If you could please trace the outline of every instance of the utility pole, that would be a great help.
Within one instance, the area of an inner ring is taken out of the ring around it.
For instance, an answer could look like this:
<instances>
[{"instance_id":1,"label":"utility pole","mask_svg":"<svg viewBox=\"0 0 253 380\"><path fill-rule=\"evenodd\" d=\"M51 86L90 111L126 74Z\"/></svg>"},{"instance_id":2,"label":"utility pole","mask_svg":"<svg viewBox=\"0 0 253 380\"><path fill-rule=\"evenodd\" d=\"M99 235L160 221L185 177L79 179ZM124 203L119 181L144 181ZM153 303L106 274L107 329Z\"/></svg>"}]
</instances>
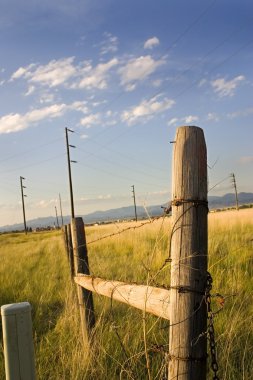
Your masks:
<instances>
[{"instance_id":1,"label":"utility pole","mask_svg":"<svg viewBox=\"0 0 253 380\"><path fill-rule=\"evenodd\" d=\"M230 173L232 174L230 175L232 179L232 184L234 188L235 193L236 207L237 211L239 211L239 205L238 198L237 187L236 182L235 175L234 173Z\"/></svg>"},{"instance_id":2,"label":"utility pole","mask_svg":"<svg viewBox=\"0 0 253 380\"><path fill-rule=\"evenodd\" d=\"M135 190L134 185L130 186L132 187L132 190L134 202L135 215L135 219L137 223L137 214L136 205Z\"/></svg>"},{"instance_id":3,"label":"utility pole","mask_svg":"<svg viewBox=\"0 0 253 380\"><path fill-rule=\"evenodd\" d=\"M27 233L27 227L26 223L25 208L24 197L27 197L27 195L24 195L23 189L27 187L23 185L23 180L25 180L25 178L21 176L20 177L20 181L21 191L22 203L23 213L24 227L24 231L26 235Z\"/></svg>"},{"instance_id":4,"label":"utility pole","mask_svg":"<svg viewBox=\"0 0 253 380\"><path fill-rule=\"evenodd\" d=\"M56 219L57 227L59 230L59 223L57 211L57 207L55 205L55 209Z\"/></svg>"},{"instance_id":5,"label":"utility pole","mask_svg":"<svg viewBox=\"0 0 253 380\"><path fill-rule=\"evenodd\" d=\"M61 225L62 227L64 223L63 222L63 218L62 209L61 196L59 192L59 202L60 206L61 218Z\"/></svg>"},{"instance_id":6,"label":"utility pole","mask_svg":"<svg viewBox=\"0 0 253 380\"><path fill-rule=\"evenodd\" d=\"M65 128L66 140L67 156L68 166L69 184L70 193L71 211L71 217L74 218L75 216L74 209L73 190L72 185L71 166L71 162L76 163L77 161L70 160L69 146L70 147L75 148L75 146L74 145L70 145L68 139L68 132L74 133L74 131L67 128Z\"/></svg>"}]
</instances>

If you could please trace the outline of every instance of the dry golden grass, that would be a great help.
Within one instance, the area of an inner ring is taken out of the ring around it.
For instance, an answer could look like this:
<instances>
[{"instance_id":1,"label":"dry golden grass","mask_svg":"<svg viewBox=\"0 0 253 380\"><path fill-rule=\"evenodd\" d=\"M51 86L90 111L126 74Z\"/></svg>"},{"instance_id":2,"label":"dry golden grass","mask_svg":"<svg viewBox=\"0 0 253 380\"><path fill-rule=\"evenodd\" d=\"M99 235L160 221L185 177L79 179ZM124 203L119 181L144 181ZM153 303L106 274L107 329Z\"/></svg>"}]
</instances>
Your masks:
<instances>
[{"instance_id":1,"label":"dry golden grass","mask_svg":"<svg viewBox=\"0 0 253 380\"><path fill-rule=\"evenodd\" d=\"M36 367L39 380L147 379L143 332L143 317L141 312L105 298L94 294L95 309L97 320L96 335L93 348L88 357L83 354L75 287L71 283L69 276L69 269L61 235L57 233L42 233L25 236L21 234L0 235L0 298L1 304L28 300L32 304L36 355ZM253 209L230 211L209 214L209 267L214 280L213 287L213 294L218 293L225 295L225 306L215 317L216 336L220 379L227 380L251 380L253 371L253 304L252 300L253 284ZM150 276L154 275L168 256L168 246L171 219L167 218L149 223L140 228L132 229L118 235L88 245L91 273L104 278L146 283L148 267ZM152 316L147 316L146 329L146 343L149 348L155 343L167 346L168 340L168 323ZM127 228L136 226L135 222L87 227L87 242ZM162 379L164 371L164 354L152 352L150 358L152 379ZM169 274L170 268L168 264L156 279L157 284L165 283L169 284ZM0 355L0 379L4 378L3 355ZM218 310L220 306L213 297L213 310ZM208 379L213 379L209 370Z\"/></svg>"}]
</instances>

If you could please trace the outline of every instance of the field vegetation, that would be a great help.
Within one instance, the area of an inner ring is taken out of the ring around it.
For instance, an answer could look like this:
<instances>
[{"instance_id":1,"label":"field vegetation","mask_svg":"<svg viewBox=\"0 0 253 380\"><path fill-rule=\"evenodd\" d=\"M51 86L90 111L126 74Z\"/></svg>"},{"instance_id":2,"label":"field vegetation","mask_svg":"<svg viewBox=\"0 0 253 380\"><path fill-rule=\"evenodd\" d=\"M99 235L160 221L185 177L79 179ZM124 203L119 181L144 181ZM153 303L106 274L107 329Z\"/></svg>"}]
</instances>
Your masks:
<instances>
[{"instance_id":1,"label":"field vegetation","mask_svg":"<svg viewBox=\"0 0 253 380\"><path fill-rule=\"evenodd\" d=\"M70 272L61 231L24 234L4 234L0 236L0 297L1 305L16 302L29 301L32 306L37 375L39 380L134 379L148 379L145 346L149 361L152 380L165 379L166 375L169 327L168 322L150 315L143 316L142 312L94 294L94 298L97 323L93 347L88 354L84 353L79 320L79 315L75 288L70 279ZM215 328L220 380L251 380L253 371L253 252L253 209L222 212L209 214L209 269L213 278L213 311L221 309L215 316ZM154 285L169 284L170 263L159 271L168 256L168 246L170 234L170 218L165 217L141 227L88 245L91 274L105 278L145 284L148 276ZM86 232L88 242L128 227L129 223L87 227ZM4 379L3 345L1 339L0 366L0 378ZM208 378L213 379L209 364ZM224 296L225 302L223 308L220 295Z\"/></svg>"}]
</instances>

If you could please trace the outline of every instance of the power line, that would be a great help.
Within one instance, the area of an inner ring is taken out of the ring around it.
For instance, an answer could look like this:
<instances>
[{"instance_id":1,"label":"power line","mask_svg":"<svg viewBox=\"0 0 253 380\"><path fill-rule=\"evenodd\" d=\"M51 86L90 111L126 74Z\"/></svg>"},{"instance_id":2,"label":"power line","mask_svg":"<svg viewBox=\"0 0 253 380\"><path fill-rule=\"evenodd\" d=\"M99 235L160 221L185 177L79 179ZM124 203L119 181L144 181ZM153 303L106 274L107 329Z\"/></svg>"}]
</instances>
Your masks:
<instances>
[{"instance_id":1,"label":"power line","mask_svg":"<svg viewBox=\"0 0 253 380\"><path fill-rule=\"evenodd\" d=\"M23 189L27 187L23 185L23 180L25 180L25 178L21 176L20 177L20 184L21 190L22 206L23 213L24 227L24 231L26 235L27 233L26 217L25 212L25 206L24 197L26 197L28 196L24 194Z\"/></svg>"},{"instance_id":2,"label":"power line","mask_svg":"<svg viewBox=\"0 0 253 380\"><path fill-rule=\"evenodd\" d=\"M197 17L183 32L179 34L179 36L172 42L170 46L165 49L163 54L158 57L158 59L161 59L165 53L166 54L171 48L173 48L175 44L181 40L199 21L199 20L205 16L217 1L218 0L214 0L203 10ZM103 107L102 108L101 112L102 112L109 106L126 94L126 92L122 90L122 91L117 94L112 100ZM94 136L97 137L105 133L106 133L107 130L112 128L116 126L115 125L111 125L110 127L105 130L99 132ZM148 74L148 68L147 71L144 71L144 76L146 72Z\"/></svg>"},{"instance_id":3,"label":"power line","mask_svg":"<svg viewBox=\"0 0 253 380\"><path fill-rule=\"evenodd\" d=\"M93 166L85 164L80 161L78 161L78 165L79 164L87 168L101 172L105 174L107 174L115 178L120 178L128 182L133 180L133 178L131 177L124 176L110 172L110 171L99 168L97 168ZM156 185L157 187L157 184L145 182L138 179L134 179L134 181L145 185L152 186Z\"/></svg>"},{"instance_id":4,"label":"power line","mask_svg":"<svg viewBox=\"0 0 253 380\"><path fill-rule=\"evenodd\" d=\"M66 142L67 156L68 169L69 185L70 194L71 210L71 217L75 219L74 206L73 192L72 181L71 166L71 162L77 163L76 162L76 161L71 160L70 157L70 153L69 148L75 148L75 146L69 144L68 136L68 132L74 133L74 131L70 129L66 128L65 129Z\"/></svg>"},{"instance_id":5,"label":"power line","mask_svg":"<svg viewBox=\"0 0 253 380\"><path fill-rule=\"evenodd\" d=\"M57 227L59 230L59 222L58 217L57 208L55 205L55 209L56 221Z\"/></svg>"},{"instance_id":6,"label":"power line","mask_svg":"<svg viewBox=\"0 0 253 380\"><path fill-rule=\"evenodd\" d=\"M0 159L0 163L3 162L22 156L23 156L44 147L59 141L63 139L62 137L60 138L58 138L51 141L50 142L39 145L36 146L29 150L15 154L11 156L5 158L1 160Z\"/></svg>"},{"instance_id":7,"label":"power line","mask_svg":"<svg viewBox=\"0 0 253 380\"><path fill-rule=\"evenodd\" d=\"M47 159L39 161L35 163L23 166L18 168L2 171L1 170L0 174L5 173L14 172L25 169L31 167L32 167L43 164L43 163L56 159L60 157L65 156L65 152L63 155L62 153L60 154Z\"/></svg>"},{"instance_id":8,"label":"power line","mask_svg":"<svg viewBox=\"0 0 253 380\"><path fill-rule=\"evenodd\" d=\"M231 173L230 176L232 179L232 184L234 188L235 194L236 208L238 212L239 210L238 195L236 182L235 175L234 173Z\"/></svg>"},{"instance_id":9,"label":"power line","mask_svg":"<svg viewBox=\"0 0 253 380\"><path fill-rule=\"evenodd\" d=\"M114 165L116 164L120 167L126 168L126 169L131 171L132 172L134 171L154 179L161 181L161 180L163 181L164 179L159 178L155 176L140 170L136 169L137 168L126 166L128 165L120 164L117 160L117 162L111 160L107 158L101 157L100 156L86 150L84 150L79 147L77 149L85 153L88 153L85 158L87 158L91 156L98 158L109 163Z\"/></svg>"},{"instance_id":10,"label":"power line","mask_svg":"<svg viewBox=\"0 0 253 380\"><path fill-rule=\"evenodd\" d=\"M132 187L133 198L134 202L135 218L136 223L137 221L137 217L136 202L135 193L135 189L134 185L130 186Z\"/></svg>"},{"instance_id":11,"label":"power line","mask_svg":"<svg viewBox=\"0 0 253 380\"><path fill-rule=\"evenodd\" d=\"M208 193L220 184L222 183L230 177L228 176L226 177L220 181L210 188L208 189Z\"/></svg>"}]
</instances>

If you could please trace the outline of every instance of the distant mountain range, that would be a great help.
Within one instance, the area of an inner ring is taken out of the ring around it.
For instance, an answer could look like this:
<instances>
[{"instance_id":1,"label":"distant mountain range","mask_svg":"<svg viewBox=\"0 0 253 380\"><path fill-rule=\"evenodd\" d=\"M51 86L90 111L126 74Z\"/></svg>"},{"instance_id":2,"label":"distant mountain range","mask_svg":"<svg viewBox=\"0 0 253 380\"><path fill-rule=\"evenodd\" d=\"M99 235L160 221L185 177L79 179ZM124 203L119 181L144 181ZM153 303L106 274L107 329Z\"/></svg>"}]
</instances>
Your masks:
<instances>
[{"instance_id":1,"label":"distant mountain range","mask_svg":"<svg viewBox=\"0 0 253 380\"><path fill-rule=\"evenodd\" d=\"M81 215L83 218L86 224L120 220L127 219L134 219L134 209L132 205L125 207L103 211L96 211L92 213L85 215ZM209 209L215 209L222 208L231 207L235 205L235 196L233 193L229 193L222 196L209 196L208 200L209 204ZM54 226L55 222L55 217L49 216L51 217L46 217L34 219L27 222L28 227L33 229L37 227ZM239 205L249 204L253 203L253 193L248 193L242 192L238 194ZM8 225L0 227L0 232L12 231L19 230L23 230L23 223L18 223L20 224ZM147 208L149 216L156 216L161 215L162 211L162 205L155 205ZM137 206L137 212L138 218L143 218L147 217L147 213L143 207ZM70 216L63 216L64 224L71 222L70 221Z\"/></svg>"}]
</instances>

